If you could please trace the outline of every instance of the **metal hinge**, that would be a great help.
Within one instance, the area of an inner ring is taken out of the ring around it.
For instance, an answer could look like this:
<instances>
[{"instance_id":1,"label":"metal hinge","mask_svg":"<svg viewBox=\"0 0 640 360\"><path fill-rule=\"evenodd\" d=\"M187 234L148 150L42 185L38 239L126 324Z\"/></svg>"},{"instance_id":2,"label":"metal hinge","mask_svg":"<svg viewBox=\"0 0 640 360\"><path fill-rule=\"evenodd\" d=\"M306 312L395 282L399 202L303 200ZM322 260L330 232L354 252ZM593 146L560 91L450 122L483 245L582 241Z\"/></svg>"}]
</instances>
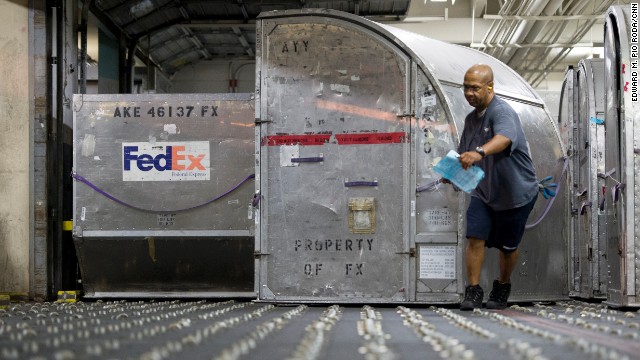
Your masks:
<instances>
[{"instance_id":1,"label":"metal hinge","mask_svg":"<svg viewBox=\"0 0 640 360\"><path fill-rule=\"evenodd\" d=\"M257 258L262 257L260 256L272 255L269 253L263 253L259 251L254 251L254 257Z\"/></svg>"},{"instance_id":2,"label":"metal hinge","mask_svg":"<svg viewBox=\"0 0 640 360\"><path fill-rule=\"evenodd\" d=\"M262 120L258 118L257 117L254 121L255 124L269 123L273 121L271 120Z\"/></svg>"}]
</instances>

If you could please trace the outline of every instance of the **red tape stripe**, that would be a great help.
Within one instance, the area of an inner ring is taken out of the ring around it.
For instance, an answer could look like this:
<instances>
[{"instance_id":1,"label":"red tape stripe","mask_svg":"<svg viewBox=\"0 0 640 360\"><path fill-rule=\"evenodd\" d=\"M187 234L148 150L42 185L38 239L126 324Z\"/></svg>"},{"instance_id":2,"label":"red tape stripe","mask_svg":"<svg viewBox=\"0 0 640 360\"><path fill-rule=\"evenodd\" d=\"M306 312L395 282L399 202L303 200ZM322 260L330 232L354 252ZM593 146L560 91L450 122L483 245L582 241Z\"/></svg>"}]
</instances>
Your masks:
<instances>
[{"instance_id":1,"label":"red tape stripe","mask_svg":"<svg viewBox=\"0 0 640 360\"><path fill-rule=\"evenodd\" d=\"M276 135L268 136L263 139L262 145L272 146L291 145L323 145L329 141L331 134L304 134L300 135Z\"/></svg>"},{"instance_id":2,"label":"red tape stripe","mask_svg":"<svg viewBox=\"0 0 640 360\"><path fill-rule=\"evenodd\" d=\"M362 133L340 134L335 134L335 138L339 146L340 145L380 144L402 143L407 141L407 134L404 132L391 132L389 133ZM298 145L323 145L329 142L332 134L310 134L288 135L273 135L263 138L262 143L263 146Z\"/></svg>"},{"instance_id":3,"label":"red tape stripe","mask_svg":"<svg viewBox=\"0 0 640 360\"><path fill-rule=\"evenodd\" d=\"M393 132L391 133L367 133L345 134L336 134L335 136L339 145L369 144L381 144L400 143L405 142L407 137L405 132Z\"/></svg>"}]
</instances>

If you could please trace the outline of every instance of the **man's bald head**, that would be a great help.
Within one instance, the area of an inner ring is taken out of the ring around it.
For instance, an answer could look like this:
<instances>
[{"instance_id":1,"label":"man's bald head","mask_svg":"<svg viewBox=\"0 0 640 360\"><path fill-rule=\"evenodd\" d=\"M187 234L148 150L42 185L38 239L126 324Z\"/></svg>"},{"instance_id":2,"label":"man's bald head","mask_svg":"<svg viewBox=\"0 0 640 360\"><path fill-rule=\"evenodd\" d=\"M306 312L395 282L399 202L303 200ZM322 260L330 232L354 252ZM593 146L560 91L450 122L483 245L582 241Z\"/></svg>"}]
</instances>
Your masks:
<instances>
[{"instance_id":1,"label":"man's bald head","mask_svg":"<svg viewBox=\"0 0 640 360\"><path fill-rule=\"evenodd\" d=\"M488 65L482 64L475 64L468 69L464 77L463 88L465 97L469 104L480 111L486 108L494 97L493 86L493 71Z\"/></svg>"},{"instance_id":2,"label":"man's bald head","mask_svg":"<svg viewBox=\"0 0 640 360\"><path fill-rule=\"evenodd\" d=\"M468 69L465 75L476 75L477 79L481 80L486 83L493 82L493 72L491 67L485 64L475 64Z\"/></svg>"}]
</instances>

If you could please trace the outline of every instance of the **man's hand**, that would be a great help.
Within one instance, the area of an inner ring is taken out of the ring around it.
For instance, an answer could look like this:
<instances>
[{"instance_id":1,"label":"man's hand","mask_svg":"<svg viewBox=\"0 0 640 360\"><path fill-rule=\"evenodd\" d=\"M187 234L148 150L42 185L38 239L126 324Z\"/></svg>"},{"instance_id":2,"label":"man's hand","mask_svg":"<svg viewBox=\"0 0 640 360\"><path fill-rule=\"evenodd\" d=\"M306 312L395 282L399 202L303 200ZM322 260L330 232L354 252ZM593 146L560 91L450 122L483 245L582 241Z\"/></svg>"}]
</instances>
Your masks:
<instances>
[{"instance_id":1,"label":"man's hand","mask_svg":"<svg viewBox=\"0 0 640 360\"><path fill-rule=\"evenodd\" d=\"M477 152L473 151L469 151L462 154L461 154L459 159L462 167L465 171L475 163L475 162L479 161L483 158L482 155Z\"/></svg>"}]
</instances>

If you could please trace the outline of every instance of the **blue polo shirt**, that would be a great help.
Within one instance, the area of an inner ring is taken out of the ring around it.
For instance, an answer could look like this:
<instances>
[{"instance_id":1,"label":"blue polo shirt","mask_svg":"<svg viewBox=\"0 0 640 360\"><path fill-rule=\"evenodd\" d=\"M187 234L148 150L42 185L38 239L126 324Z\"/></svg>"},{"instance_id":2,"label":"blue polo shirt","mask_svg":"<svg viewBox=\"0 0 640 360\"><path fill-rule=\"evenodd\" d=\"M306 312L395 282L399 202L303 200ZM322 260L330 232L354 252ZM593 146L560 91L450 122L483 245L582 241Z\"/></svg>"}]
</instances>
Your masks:
<instances>
[{"instance_id":1,"label":"blue polo shirt","mask_svg":"<svg viewBox=\"0 0 640 360\"><path fill-rule=\"evenodd\" d=\"M534 166L529 152L528 145L518 115L510 105L498 96L494 96L484 113L480 116L475 109L466 116L464 128L458 150L460 154L467 151L473 151L476 147L484 145L497 134L507 137L511 140L511 145L499 153L487 156L474 164L484 170L485 177L471 194L496 211L508 210L526 205L538 194L538 186Z\"/></svg>"}]
</instances>

